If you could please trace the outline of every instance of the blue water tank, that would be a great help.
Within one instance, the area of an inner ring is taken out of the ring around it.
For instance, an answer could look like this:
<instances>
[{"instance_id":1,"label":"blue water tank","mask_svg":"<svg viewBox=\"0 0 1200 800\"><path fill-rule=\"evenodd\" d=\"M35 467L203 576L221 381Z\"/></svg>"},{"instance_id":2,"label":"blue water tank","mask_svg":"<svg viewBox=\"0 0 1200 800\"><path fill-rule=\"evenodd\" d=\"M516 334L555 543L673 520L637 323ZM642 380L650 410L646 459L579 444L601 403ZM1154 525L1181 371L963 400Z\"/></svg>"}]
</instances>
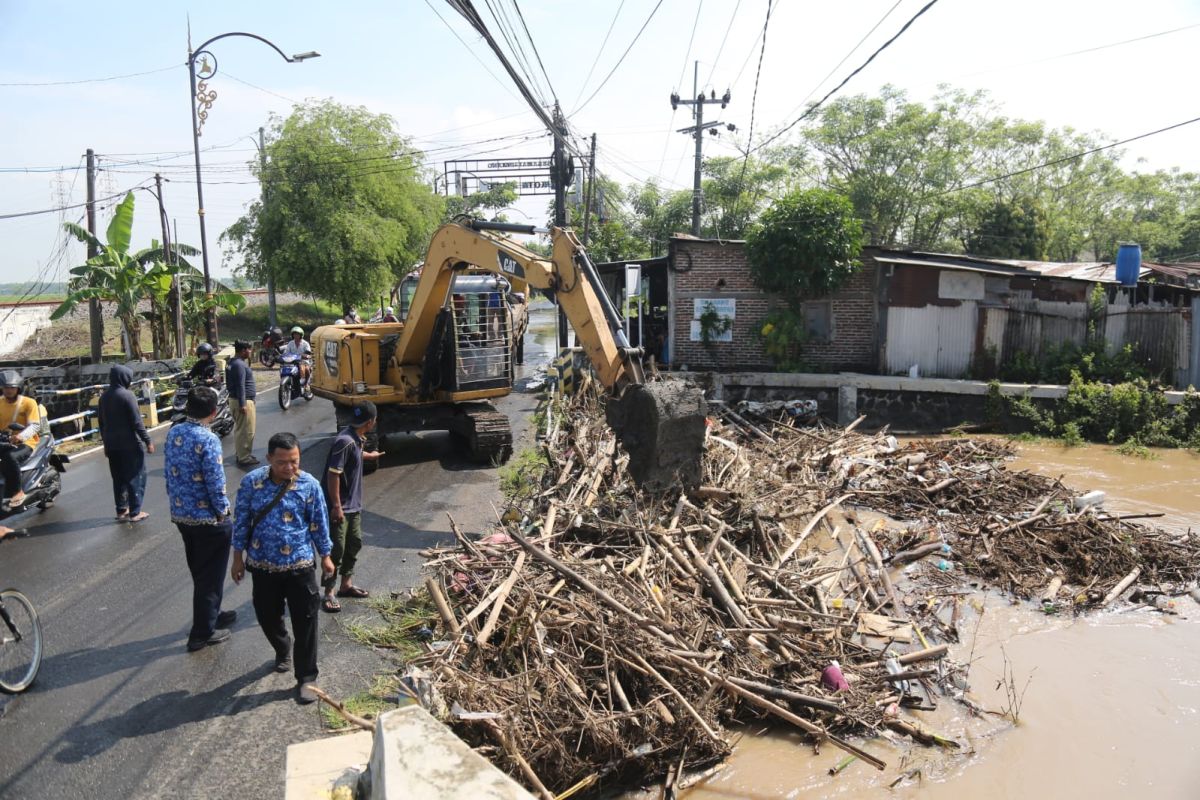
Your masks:
<instances>
[{"instance_id":1,"label":"blue water tank","mask_svg":"<svg viewBox=\"0 0 1200 800\"><path fill-rule=\"evenodd\" d=\"M1137 244L1120 244L1116 260L1116 279L1123 286L1133 287L1137 284L1141 263L1141 247Z\"/></svg>"}]
</instances>

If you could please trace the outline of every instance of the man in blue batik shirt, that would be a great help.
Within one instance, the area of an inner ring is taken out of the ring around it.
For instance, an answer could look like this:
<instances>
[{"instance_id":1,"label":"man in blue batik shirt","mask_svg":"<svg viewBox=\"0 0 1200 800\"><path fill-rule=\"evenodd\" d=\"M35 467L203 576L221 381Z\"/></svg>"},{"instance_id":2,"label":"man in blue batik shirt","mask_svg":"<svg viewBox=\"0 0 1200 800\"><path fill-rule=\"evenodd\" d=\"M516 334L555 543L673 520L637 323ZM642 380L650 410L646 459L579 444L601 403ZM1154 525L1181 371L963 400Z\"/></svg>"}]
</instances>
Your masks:
<instances>
[{"instance_id":1,"label":"man in blue batik shirt","mask_svg":"<svg viewBox=\"0 0 1200 800\"><path fill-rule=\"evenodd\" d=\"M186 410L187 419L168 433L164 450L166 485L171 518L181 533L188 565L193 579L193 621L188 640L188 651L196 651L227 640L231 634L227 628L236 618L236 611L221 612L224 576L228 564L232 531L220 440L208 427L216 415L219 395L211 387L197 386L188 394Z\"/></svg>"},{"instance_id":2,"label":"man in blue batik shirt","mask_svg":"<svg viewBox=\"0 0 1200 800\"><path fill-rule=\"evenodd\" d=\"M252 597L257 620L275 651L275 671L282 673L293 667L297 682L297 701L305 705L316 701L311 684L317 677L317 620L321 594L317 582L316 565L319 560L324 578L333 576L335 569L330 556L332 546L322 488L317 479L300 469L300 445L295 435L283 431L270 437L267 453L268 465L251 471L242 479L236 499L231 578L239 584L248 569L252 576ZM293 638L289 637L284 619L285 604L291 614Z\"/></svg>"}]
</instances>

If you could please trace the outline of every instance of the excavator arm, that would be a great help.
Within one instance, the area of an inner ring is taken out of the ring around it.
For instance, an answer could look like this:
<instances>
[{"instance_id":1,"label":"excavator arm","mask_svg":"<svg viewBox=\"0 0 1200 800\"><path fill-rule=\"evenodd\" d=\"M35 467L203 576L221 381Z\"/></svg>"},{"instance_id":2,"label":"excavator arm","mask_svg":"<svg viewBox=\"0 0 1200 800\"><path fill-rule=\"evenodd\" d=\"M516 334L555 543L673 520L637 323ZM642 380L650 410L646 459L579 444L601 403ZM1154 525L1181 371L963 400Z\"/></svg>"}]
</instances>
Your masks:
<instances>
[{"instance_id":1,"label":"excavator arm","mask_svg":"<svg viewBox=\"0 0 1200 800\"><path fill-rule=\"evenodd\" d=\"M473 221L443 225L433 236L402 335L397 344L396 359L402 364L420 364L434 336L438 311L446 305L456 272L484 270L505 277L519 288L532 287L551 293L566 315L600 382L609 390L611 396L606 407L607 420L630 455L629 471L641 486L657 491L676 484L693 485L699 482L706 427L706 403L699 389L677 382L646 383L641 362L641 350L629 347L620 316L601 284L597 271L572 230L551 227L552 254L547 259L500 234L545 232L531 226Z\"/></svg>"},{"instance_id":2,"label":"excavator arm","mask_svg":"<svg viewBox=\"0 0 1200 800\"><path fill-rule=\"evenodd\" d=\"M596 270L572 230L551 228L553 254L549 260L498 233L503 232L536 233L535 227L474 221L466 224L450 222L437 230L431 242L424 267L411 304L412 309L397 348L397 359L404 364L419 363L429 348L437 313L444 305L456 273L466 270L485 271L504 277L521 290L528 286L553 293L571 324L601 383L618 395L626 385L644 383L639 354L629 347L617 310L601 288Z\"/></svg>"}]
</instances>

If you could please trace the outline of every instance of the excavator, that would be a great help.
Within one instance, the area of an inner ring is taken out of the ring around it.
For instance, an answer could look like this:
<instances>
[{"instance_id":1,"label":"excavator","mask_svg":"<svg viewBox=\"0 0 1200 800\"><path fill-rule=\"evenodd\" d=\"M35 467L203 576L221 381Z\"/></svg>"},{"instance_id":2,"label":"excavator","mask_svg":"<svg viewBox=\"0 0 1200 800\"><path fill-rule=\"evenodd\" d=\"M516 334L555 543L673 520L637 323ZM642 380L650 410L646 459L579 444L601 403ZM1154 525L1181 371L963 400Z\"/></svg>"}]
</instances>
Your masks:
<instances>
[{"instance_id":1,"label":"excavator","mask_svg":"<svg viewBox=\"0 0 1200 800\"><path fill-rule=\"evenodd\" d=\"M512 453L512 436L508 420L489 402L511 393L513 368L505 315L492 313L497 282L543 290L562 308L606 395L606 420L629 455L629 473L642 488L661 491L675 485L694 486L699 482L707 409L701 390L676 381L646 381L640 348L630 348L619 316L583 246L571 230L459 218L435 231L405 322L320 327L311 334L314 357L313 392L334 402L340 427L348 419L354 404L369 400L377 405L380 417L374 436L429 430L447 430L475 461L500 463ZM505 234L550 234L551 254L548 258L525 248Z\"/></svg>"}]
</instances>

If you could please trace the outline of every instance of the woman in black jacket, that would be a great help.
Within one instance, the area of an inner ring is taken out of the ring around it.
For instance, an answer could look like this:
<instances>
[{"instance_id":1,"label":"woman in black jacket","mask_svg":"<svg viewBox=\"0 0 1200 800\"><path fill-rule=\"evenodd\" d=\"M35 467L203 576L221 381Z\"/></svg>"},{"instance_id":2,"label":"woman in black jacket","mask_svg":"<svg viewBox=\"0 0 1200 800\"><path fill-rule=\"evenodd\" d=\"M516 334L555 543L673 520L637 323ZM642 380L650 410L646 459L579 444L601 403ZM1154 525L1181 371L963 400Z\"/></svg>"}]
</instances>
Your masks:
<instances>
[{"instance_id":1,"label":"woman in black jacket","mask_svg":"<svg viewBox=\"0 0 1200 800\"><path fill-rule=\"evenodd\" d=\"M117 521L140 522L149 516L142 508L146 479L145 452L154 453L154 447L144 426L136 398L130 389L134 374L127 366L115 365L109 371L110 384L100 397L98 407L99 427L112 478Z\"/></svg>"}]
</instances>

